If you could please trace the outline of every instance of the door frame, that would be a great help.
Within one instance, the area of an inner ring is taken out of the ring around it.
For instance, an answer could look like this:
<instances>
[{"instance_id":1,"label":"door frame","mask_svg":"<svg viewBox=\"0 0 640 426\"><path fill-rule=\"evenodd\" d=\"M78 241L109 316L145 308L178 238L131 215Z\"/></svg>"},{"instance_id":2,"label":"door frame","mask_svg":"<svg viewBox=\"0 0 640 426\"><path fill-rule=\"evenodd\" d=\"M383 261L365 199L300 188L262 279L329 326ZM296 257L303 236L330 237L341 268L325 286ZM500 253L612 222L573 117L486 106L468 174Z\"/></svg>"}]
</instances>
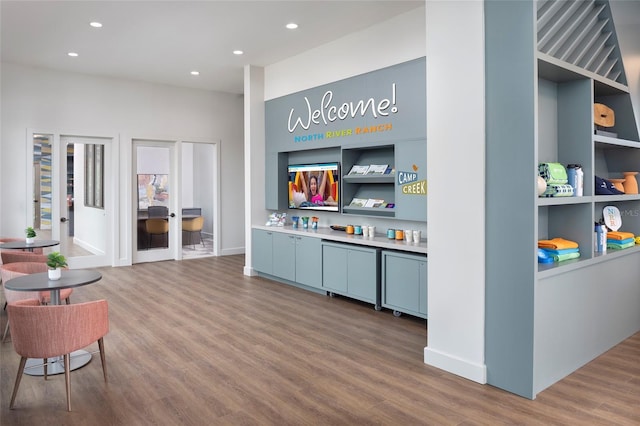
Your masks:
<instances>
[{"instance_id":1,"label":"door frame","mask_svg":"<svg viewBox=\"0 0 640 426\"><path fill-rule=\"evenodd\" d=\"M56 129L47 130L32 128L27 128L25 138L27 167L26 168L26 186L25 191L28 208L26 208L26 223L30 224L34 223L33 202L34 175L33 170L33 146L34 134L52 135L52 182L51 191L52 195L51 212L52 239L61 240L60 227L60 219L64 211L62 207L66 202L66 194L62 197L62 187L66 188L65 174L62 172L61 137L73 137L91 139L102 139L111 141L105 145L104 160L105 167L104 176L104 206L107 228L107 236L104 255L96 256L67 257L70 268L113 266L115 257L115 248L119 243L118 226L117 213L119 209L119 200L116 194L116 182L119 175L118 162L113 160L119 157L119 135L115 133L107 133L96 131L71 131Z\"/></svg>"}]
</instances>

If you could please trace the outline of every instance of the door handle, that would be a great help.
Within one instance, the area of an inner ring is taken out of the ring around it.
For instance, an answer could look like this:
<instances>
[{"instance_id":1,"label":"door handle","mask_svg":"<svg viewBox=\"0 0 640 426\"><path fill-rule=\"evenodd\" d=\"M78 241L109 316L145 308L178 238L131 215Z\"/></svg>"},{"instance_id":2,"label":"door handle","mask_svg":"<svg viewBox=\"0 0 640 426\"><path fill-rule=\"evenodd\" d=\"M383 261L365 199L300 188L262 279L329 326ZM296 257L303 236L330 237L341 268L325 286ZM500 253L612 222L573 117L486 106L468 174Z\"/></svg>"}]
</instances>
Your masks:
<instances>
[{"instance_id":1,"label":"door handle","mask_svg":"<svg viewBox=\"0 0 640 426\"><path fill-rule=\"evenodd\" d=\"M67 220L67 218L65 217L61 217L60 220L60 222L65 223Z\"/></svg>"},{"instance_id":2,"label":"door handle","mask_svg":"<svg viewBox=\"0 0 640 426\"><path fill-rule=\"evenodd\" d=\"M172 218L176 216L175 213L171 213L170 216L171 218L172 216Z\"/></svg>"}]
</instances>

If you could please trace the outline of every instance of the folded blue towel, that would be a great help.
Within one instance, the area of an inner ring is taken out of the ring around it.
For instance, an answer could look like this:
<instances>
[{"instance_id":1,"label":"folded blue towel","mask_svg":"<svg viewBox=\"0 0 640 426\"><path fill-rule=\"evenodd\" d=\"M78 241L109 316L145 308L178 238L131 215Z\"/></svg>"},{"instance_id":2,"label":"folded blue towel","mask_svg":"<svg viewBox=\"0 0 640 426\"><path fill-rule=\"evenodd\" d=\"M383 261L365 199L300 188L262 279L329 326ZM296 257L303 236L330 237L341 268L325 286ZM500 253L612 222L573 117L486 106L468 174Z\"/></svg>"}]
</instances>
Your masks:
<instances>
[{"instance_id":1,"label":"folded blue towel","mask_svg":"<svg viewBox=\"0 0 640 426\"><path fill-rule=\"evenodd\" d=\"M579 252L579 248L571 248L567 249L562 249L558 250L552 249L543 249L547 254L552 255L559 255Z\"/></svg>"},{"instance_id":2,"label":"folded blue towel","mask_svg":"<svg viewBox=\"0 0 640 426\"><path fill-rule=\"evenodd\" d=\"M611 239L607 239L607 243L617 244L618 245L622 245L627 244L633 242L635 243L635 239L633 238L627 238L629 239L619 240Z\"/></svg>"}]
</instances>

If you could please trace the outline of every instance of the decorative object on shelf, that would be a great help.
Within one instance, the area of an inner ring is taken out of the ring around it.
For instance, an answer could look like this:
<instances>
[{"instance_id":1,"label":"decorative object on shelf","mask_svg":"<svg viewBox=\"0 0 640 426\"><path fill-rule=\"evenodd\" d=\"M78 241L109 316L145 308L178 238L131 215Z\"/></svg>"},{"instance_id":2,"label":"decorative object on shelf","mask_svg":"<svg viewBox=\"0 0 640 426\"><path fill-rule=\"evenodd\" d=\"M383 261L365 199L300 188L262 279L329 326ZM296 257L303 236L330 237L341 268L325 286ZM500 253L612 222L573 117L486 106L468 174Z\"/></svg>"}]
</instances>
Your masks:
<instances>
[{"instance_id":1,"label":"decorative object on shelf","mask_svg":"<svg viewBox=\"0 0 640 426\"><path fill-rule=\"evenodd\" d=\"M568 184L567 172L564 166L559 163L539 163L538 170L539 175L546 181L546 188L542 195L545 197L568 197L573 196L574 191L572 186Z\"/></svg>"},{"instance_id":2,"label":"decorative object on shelf","mask_svg":"<svg viewBox=\"0 0 640 426\"><path fill-rule=\"evenodd\" d=\"M609 128L615 126L615 114L613 110L609 107L601 103L594 103L594 124L602 127Z\"/></svg>"},{"instance_id":3,"label":"decorative object on shelf","mask_svg":"<svg viewBox=\"0 0 640 426\"><path fill-rule=\"evenodd\" d=\"M624 188L624 192L627 194L638 194L638 184L635 176L639 173L637 172L622 172L625 177L623 184Z\"/></svg>"},{"instance_id":4,"label":"decorative object on shelf","mask_svg":"<svg viewBox=\"0 0 640 426\"><path fill-rule=\"evenodd\" d=\"M559 262L579 258L580 254L578 243L576 242L559 237L548 240L538 240L538 259L539 263L552 263L547 259L552 259L553 262ZM542 256L540 250L543 250Z\"/></svg>"},{"instance_id":5,"label":"decorative object on shelf","mask_svg":"<svg viewBox=\"0 0 640 426\"><path fill-rule=\"evenodd\" d=\"M47 259L46 263L49 268L48 272L48 276L49 280L59 280L61 277L61 268L66 267L67 263L65 256L58 252L52 252L47 255Z\"/></svg>"},{"instance_id":6,"label":"decorative object on shelf","mask_svg":"<svg viewBox=\"0 0 640 426\"><path fill-rule=\"evenodd\" d=\"M298 228L299 217L297 216L292 216L292 222L293 228Z\"/></svg>"},{"instance_id":7,"label":"decorative object on shelf","mask_svg":"<svg viewBox=\"0 0 640 426\"><path fill-rule=\"evenodd\" d=\"M603 208L603 224L613 231L618 231L622 225L622 221L621 216L619 209L615 206L608 205Z\"/></svg>"},{"instance_id":8,"label":"decorative object on shelf","mask_svg":"<svg viewBox=\"0 0 640 426\"><path fill-rule=\"evenodd\" d=\"M568 182L574 189L573 197L581 197L583 194L583 181L584 173L581 164L568 164L567 168Z\"/></svg>"},{"instance_id":9,"label":"decorative object on shelf","mask_svg":"<svg viewBox=\"0 0 640 426\"><path fill-rule=\"evenodd\" d=\"M308 229L309 217L305 217L307 216L300 218L302 219L303 229Z\"/></svg>"},{"instance_id":10,"label":"decorative object on shelf","mask_svg":"<svg viewBox=\"0 0 640 426\"><path fill-rule=\"evenodd\" d=\"M617 195L624 194L624 192L617 189L611 181L596 176L594 177L595 183L595 195Z\"/></svg>"},{"instance_id":11,"label":"decorative object on shelf","mask_svg":"<svg viewBox=\"0 0 640 426\"><path fill-rule=\"evenodd\" d=\"M544 193L547 187L547 185L544 179L540 176L538 176L537 179L537 192L538 196L542 196Z\"/></svg>"},{"instance_id":12,"label":"decorative object on shelf","mask_svg":"<svg viewBox=\"0 0 640 426\"><path fill-rule=\"evenodd\" d=\"M595 223L594 233L596 234L595 239L595 253L606 253L607 249L607 242L606 244L607 236L607 229L605 225L599 223Z\"/></svg>"},{"instance_id":13,"label":"decorative object on shelf","mask_svg":"<svg viewBox=\"0 0 640 426\"><path fill-rule=\"evenodd\" d=\"M284 226L286 221L287 214L285 213L271 213L266 223L266 226Z\"/></svg>"},{"instance_id":14,"label":"decorative object on shelf","mask_svg":"<svg viewBox=\"0 0 640 426\"><path fill-rule=\"evenodd\" d=\"M634 247L636 243L634 234L629 232L614 231L607 234L607 241L606 239L607 248L618 250Z\"/></svg>"},{"instance_id":15,"label":"decorative object on shelf","mask_svg":"<svg viewBox=\"0 0 640 426\"><path fill-rule=\"evenodd\" d=\"M403 240L404 238L404 231L400 229L399 229L395 231L395 239L398 240Z\"/></svg>"},{"instance_id":16,"label":"decorative object on shelf","mask_svg":"<svg viewBox=\"0 0 640 426\"><path fill-rule=\"evenodd\" d=\"M25 229L26 239L26 244L33 244L34 240L35 236L36 238L36 233L33 227L30 226Z\"/></svg>"},{"instance_id":17,"label":"decorative object on shelf","mask_svg":"<svg viewBox=\"0 0 640 426\"><path fill-rule=\"evenodd\" d=\"M566 184L568 181L567 173L565 168L562 164L558 163L540 163L538 167L538 171L540 176L544 179L547 184Z\"/></svg>"},{"instance_id":18,"label":"decorative object on shelf","mask_svg":"<svg viewBox=\"0 0 640 426\"><path fill-rule=\"evenodd\" d=\"M574 190L572 186L568 184L554 184L548 183L545 191L543 194L544 197L572 197L574 193Z\"/></svg>"},{"instance_id":19,"label":"decorative object on shelf","mask_svg":"<svg viewBox=\"0 0 640 426\"><path fill-rule=\"evenodd\" d=\"M615 115L613 110L607 106L603 104L599 103L594 103L594 114L595 134L599 135L604 136L615 138L617 137L617 133L606 130L612 128L615 124Z\"/></svg>"},{"instance_id":20,"label":"decorative object on shelf","mask_svg":"<svg viewBox=\"0 0 640 426\"><path fill-rule=\"evenodd\" d=\"M387 231L387 238L390 239L395 239L395 229L389 228Z\"/></svg>"},{"instance_id":21,"label":"decorative object on shelf","mask_svg":"<svg viewBox=\"0 0 640 426\"><path fill-rule=\"evenodd\" d=\"M336 225L330 225L330 227L332 230L341 231L345 232L346 230L346 226Z\"/></svg>"},{"instance_id":22,"label":"decorative object on shelf","mask_svg":"<svg viewBox=\"0 0 640 426\"><path fill-rule=\"evenodd\" d=\"M413 230L412 235L413 233L413 242L416 243L420 243L421 235L421 231L419 230Z\"/></svg>"},{"instance_id":23,"label":"decorative object on shelf","mask_svg":"<svg viewBox=\"0 0 640 426\"><path fill-rule=\"evenodd\" d=\"M354 232L355 230L353 225L347 225L346 228L346 233L349 234L354 234Z\"/></svg>"},{"instance_id":24,"label":"decorative object on shelf","mask_svg":"<svg viewBox=\"0 0 640 426\"><path fill-rule=\"evenodd\" d=\"M623 184L625 180L626 179L620 178L609 178L608 180L612 183L615 188L622 193L624 193L626 192L624 187Z\"/></svg>"},{"instance_id":25,"label":"decorative object on shelf","mask_svg":"<svg viewBox=\"0 0 640 426\"><path fill-rule=\"evenodd\" d=\"M318 224L319 218L314 216L314 217L311 218L312 222L312 229L318 229Z\"/></svg>"}]
</instances>

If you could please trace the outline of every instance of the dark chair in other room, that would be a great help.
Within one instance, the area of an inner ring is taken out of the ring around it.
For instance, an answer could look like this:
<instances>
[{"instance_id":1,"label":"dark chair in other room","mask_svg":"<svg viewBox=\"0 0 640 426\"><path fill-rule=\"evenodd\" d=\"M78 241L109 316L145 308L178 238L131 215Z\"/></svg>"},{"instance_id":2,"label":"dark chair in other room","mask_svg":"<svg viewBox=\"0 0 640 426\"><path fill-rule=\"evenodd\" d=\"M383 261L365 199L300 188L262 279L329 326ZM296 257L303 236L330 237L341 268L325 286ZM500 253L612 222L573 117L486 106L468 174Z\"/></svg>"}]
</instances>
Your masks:
<instances>
[{"instance_id":1,"label":"dark chair in other room","mask_svg":"<svg viewBox=\"0 0 640 426\"><path fill-rule=\"evenodd\" d=\"M151 218L167 218L169 214L168 209L168 207L164 206L149 206L148 209L148 217Z\"/></svg>"},{"instance_id":2,"label":"dark chair in other room","mask_svg":"<svg viewBox=\"0 0 640 426\"><path fill-rule=\"evenodd\" d=\"M163 245L160 247L168 247L168 243L169 223L166 217L160 218L152 218L146 219L145 224L146 232L148 235L148 248L152 248L152 242L154 236L162 236L163 240Z\"/></svg>"},{"instance_id":3,"label":"dark chair in other room","mask_svg":"<svg viewBox=\"0 0 640 426\"><path fill-rule=\"evenodd\" d=\"M106 300L100 300L69 305L63 305L41 306L37 300L24 300L8 305L8 311L13 345L15 350L21 357L9 408L13 409L18 390L26 362L28 358L42 359L44 363L44 379L47 380L47 359L63 355L64 359L67 410L71 412L70 391L70 353L83 348L97 341L101 358L104 380L107 381L106 359L104 351L103 338L109 331L108 304Z\"/></svg>"},{"instance_id":4,"label":"dark chair in other room","mask_svg":"<svg viewBox=\"0 0 640 426\"><path fill-rule=\"evenodd\" d=\"M201 216L202 214L202 210L201 208L191 207L189 208L182 208L182 214L183 216L187 215L192 216Z\"/></svg>"},{"instance_id":5,"label":"dark chair in other room","mask_svg":"<svg viewBox=\"0 0 640 426\"><path fill-rule=\"evenodd\" d=\"M195 218L186 219L182 218L182 245L188 245L186 244L192 245L195 250L195 242L200 242L204 248L205 245L202 236L201 232L203 227L204 221L204 216L199 216Z\"/></svg>"}]
</instances>

